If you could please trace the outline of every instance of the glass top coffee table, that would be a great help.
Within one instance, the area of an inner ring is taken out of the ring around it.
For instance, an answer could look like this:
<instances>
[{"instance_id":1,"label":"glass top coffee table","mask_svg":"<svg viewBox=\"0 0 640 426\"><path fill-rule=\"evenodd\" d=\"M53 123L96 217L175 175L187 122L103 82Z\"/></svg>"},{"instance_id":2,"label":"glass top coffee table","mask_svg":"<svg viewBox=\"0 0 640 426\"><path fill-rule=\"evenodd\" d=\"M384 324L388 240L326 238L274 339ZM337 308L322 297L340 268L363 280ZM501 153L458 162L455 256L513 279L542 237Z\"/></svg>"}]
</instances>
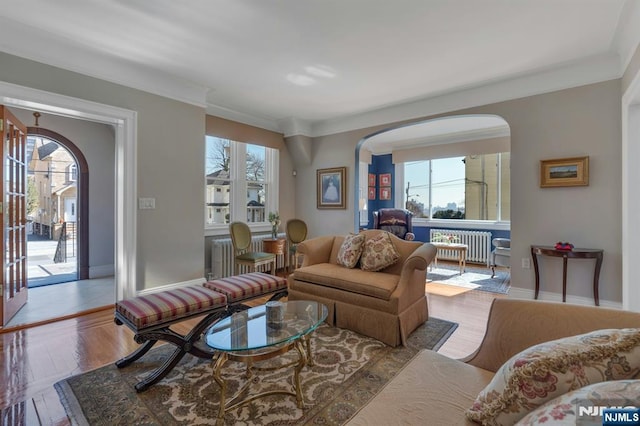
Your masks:
<instances>
[{"instance_id":1,"label":"glass top coffee table","mask_svg":"<svg viewBox=\"0 0 640 426\"><path fill-rule=\"evenodd\" d=\"M213 375L221 389L220 404L217 421L219 425L224 424L224 413L258 398L275 394L295 395L298 408L304 408L299 374L305 365L313 365L310 348L309 335L326 319L328 312L327 307L314 301L289 301L287 302L277 302L279 306L269 307L269 313L265 304L234 314L214 324L205 334L205 342L210 348L215 349ZM238 401L243 389L227 403L226 398L227 385L222 376L222 368L227 360L243 362L247 364L247 377L251 376L253 363L275 357L286 353L294 348L298 353L298 361L278 368L294 366L294 382L295 392L287 390L274 390L257 394ZM273 313L281 313L274 318Z\"/></svg>"}]
</instances>

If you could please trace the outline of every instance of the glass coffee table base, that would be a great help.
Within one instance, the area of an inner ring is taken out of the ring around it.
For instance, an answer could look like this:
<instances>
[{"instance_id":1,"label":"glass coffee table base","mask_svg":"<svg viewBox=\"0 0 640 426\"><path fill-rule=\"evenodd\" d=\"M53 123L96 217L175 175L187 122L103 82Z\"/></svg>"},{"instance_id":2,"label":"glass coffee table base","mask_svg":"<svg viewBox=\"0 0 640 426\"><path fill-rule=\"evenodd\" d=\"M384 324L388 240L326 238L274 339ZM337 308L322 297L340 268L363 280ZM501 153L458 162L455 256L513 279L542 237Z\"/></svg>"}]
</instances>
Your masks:
<instances>
[{"instance_id":1,"label":"glass coffee table base","mask_svg":"<svg viewBox=\"0 0 640 426\"><path fill-rule=\"evenodd\" d=\"M214 357L213 378L220 387L220 404L216 424L220 426L224 425L224 417L225 413L248 403L256 399L272 395L290 395L296 397L297 408L303 408L304 404L300 379L300 373L310 358L310 348L308 334L291 342L286 343L275 350L264 352L247 351L250 353L220 351ZM298 362L284 365L276 368L285 368L295 364L294 375L294 391L282 390L276 390L266 391L237 401L250 383L250 379L247 383L238 393L227 402L227 386L226 382L222 377L222 369L227 360L243 362L247 364L247 376L251 377L251 367L252 363L270 359L288 352L295 348L298 353Z\"/></svg>"}]
</instances>

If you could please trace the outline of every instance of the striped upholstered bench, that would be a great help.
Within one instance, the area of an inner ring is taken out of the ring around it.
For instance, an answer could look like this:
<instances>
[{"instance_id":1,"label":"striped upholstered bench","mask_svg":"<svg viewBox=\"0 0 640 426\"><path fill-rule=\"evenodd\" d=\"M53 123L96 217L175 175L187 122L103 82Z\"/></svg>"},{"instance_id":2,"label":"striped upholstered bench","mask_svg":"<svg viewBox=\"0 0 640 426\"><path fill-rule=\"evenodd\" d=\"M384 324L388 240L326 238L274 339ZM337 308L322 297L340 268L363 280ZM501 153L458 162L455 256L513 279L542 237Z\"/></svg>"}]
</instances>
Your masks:
<instances>
[{"instance_id":1,"label":"striped upholstered bench","mask_svg":"<svg viewBox=\"0 0 640 426\"><path fill-rule=\"evenodd\" d=\"M212 280L204 283L204 287L226 295L229 311L231 313L249 308L243 302L267 295L272 294L270 300L276 300L288 295L287 279L261 272L254 272L245 274Z\"/></svg>"},{"instance_id":2,"label":"striped upholstered bench","mask_svg":"<svg viewBox=\"0 0 640 426\"><path fill-rule=\"evenodd\" d=\"M115 363L118 368L126 367L144 355L159 341L165 341L176 346L174 352L161 366L134 386L138 392L142 392L166 376L187 353L203 358L213 357L213 350L202 344L198 344L204 331L214 322L234 312L248 308L243 302L271 294L270 301L287 295L287 281L283 278L258 272L205 282L202 286L191 286L167 290L140 296L118 302L115 311L115 322L119 325L125 324L135 333L134 340L142 346ZM196 316L204 316L187 334L182 335L170 329L171 325Z\"/></svg>"}]
</instances>

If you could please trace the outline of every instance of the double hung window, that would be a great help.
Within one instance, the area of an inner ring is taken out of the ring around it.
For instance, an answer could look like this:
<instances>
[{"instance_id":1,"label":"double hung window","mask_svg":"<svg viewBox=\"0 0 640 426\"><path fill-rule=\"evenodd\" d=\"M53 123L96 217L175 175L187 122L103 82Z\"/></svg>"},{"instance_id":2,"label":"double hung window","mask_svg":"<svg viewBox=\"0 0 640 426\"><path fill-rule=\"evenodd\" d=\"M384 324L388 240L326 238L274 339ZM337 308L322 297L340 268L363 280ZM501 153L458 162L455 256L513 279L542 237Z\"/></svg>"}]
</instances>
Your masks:
<instances>
[{"instance_id":1,"label":"double hung window","mask_svg":"<svg viewBox=\"0 0 640 426\"><path fill-rule=\"evenodd\" d=\"M207 228L226 227L231 221L241 221L251 224L266 223L269 211L277 211L277 204L278 182L277 175L279 154L278 150L258 145L233 141L226 139L207 135L205 143L205 175L206 183L205 206L205 219Z\"/></svg>"}]
</instances>

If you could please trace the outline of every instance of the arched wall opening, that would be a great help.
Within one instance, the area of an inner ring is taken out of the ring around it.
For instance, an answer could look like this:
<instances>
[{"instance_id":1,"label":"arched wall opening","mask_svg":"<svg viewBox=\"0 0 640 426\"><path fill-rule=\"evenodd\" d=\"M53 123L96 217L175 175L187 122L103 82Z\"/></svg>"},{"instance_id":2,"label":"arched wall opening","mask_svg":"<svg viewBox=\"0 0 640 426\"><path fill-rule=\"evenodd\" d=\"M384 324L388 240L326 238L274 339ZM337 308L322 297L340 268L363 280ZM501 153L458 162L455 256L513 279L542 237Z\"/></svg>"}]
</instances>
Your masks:
<instances>
[{"instance_id":1,"label":"arched wall opening","mask_svg":"<svg viewBox=\"0 0 640 426\"><path fill-rule=\"evenodd\" d=\"M444 116L412 123L408 123L381 130L366 136L359 141L355 149L354 198L354 206L362 206L370 203L366 198L362 199L362 190L368 184L362 182L362 173L358 173L362 161L370 164L373 155L391 154L389 163L408 161L412 159L431 159L480 154L492 152L510 152L510 138L511 134L509 124L500 116L489 114L469 114ZM395 172L396 166L384 171L391 173L391 200L381 207L404 207L400 201L399 192L403 190L401 171ZM361 226L361 210L354 209L354 228L356 232ZM498 228L508 230L510 225L502 223ZM375 197L380 196L380 191L376 191Z\"/></svg>"}]
</instances>

